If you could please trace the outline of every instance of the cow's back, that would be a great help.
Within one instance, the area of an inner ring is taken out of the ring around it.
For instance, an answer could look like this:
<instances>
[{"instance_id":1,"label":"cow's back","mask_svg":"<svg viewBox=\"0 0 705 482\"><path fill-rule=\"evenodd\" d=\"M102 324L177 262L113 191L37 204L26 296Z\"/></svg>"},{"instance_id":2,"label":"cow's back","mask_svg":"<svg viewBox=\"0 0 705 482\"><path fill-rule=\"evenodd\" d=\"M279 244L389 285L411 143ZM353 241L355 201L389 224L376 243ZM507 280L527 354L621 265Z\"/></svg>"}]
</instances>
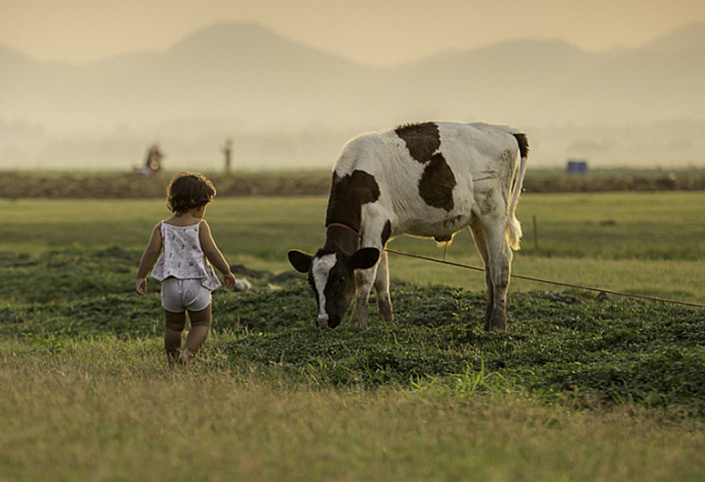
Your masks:
<instances>
[{"instance_id":1,"label":"cow's back","mask_svg":"<svg viewBox=\"0 0 705 482\"><path fill-rule=\"evenodd\" d=\"M364 134L351 140L345 147L336 165L335 176L339 179L352 176L356 171L368 174L378 187L379 195L375 202L359 207L371 212L371 216L389 219L393 228L393 236L406 233L445 239L468 224L476 208L476 192L498 191L506 200L517 155L517 142L514 136L520 132L508 127L476 123L469 124L449 123L424 123L404 126L382 133Z\"/></svg>"},{"instance_id":2,"label":"cow's back","mask_svg":"<svg viewBox=\"0 0 705 482\"><path fill-rule=\"evenodd\" d=\"M391 179L390 188L396 184L403 189L414 180L418 181L424 171L440 170L443 162L449 166L456 177L465 177L481 173L490 167L494 160L512 154L516 158L517 144L514 136L521 132L505 126L498 126L481 123L467 123L431 122L420 124L412 124L381 133L366 133L352 139L346 144L335 166L335 172L342 176L349 174L356 170L364 171L381 180Z\"/></svg>"}]
</instances>

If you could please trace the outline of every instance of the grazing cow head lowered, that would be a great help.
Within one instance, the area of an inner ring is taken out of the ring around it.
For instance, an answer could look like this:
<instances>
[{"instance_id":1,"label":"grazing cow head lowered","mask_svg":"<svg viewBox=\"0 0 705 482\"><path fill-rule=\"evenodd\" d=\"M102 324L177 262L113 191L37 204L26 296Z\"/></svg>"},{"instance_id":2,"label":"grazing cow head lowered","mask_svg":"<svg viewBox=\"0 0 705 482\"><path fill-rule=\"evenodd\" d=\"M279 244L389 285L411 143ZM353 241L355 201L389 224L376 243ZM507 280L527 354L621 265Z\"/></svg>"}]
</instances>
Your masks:
<instances>
[{"instance_id":1,"label":"grazing cow head lowered","mask_svg":"<svg viewBox=\"0 0 705 482\"><path fill-rule=\"evenodd\" d=\"M354 278L355 270L372 268L378 261L380 253L377 248L363 248L350 255L342 251L333 251L319 250L314 257L299 251L293 250L289 252L289 260L296 270L303 273L308 273L309 282L314 292L319 308L317 322L319 326L333 328L340 324L355 295L356 287Z\"/></svg>"},{"instance_id":2,"label":"grazing cow head lowered","mask_svg":"<svg viewBox=\"0 0 705 482\"><path fill-rule=\"evenodd\" d=\"M485 265L487 292L486 330L506 330L506 298L513 249L519 249L522 228L514 215L526 168L528 144L525 134L507 127L483 124L425 123L405 126L380 134L367 134L348 141L334 168L326 217L326 243L314 256L294 249L288 252L289 261L297 271L307 274L318 304L318 326L336 327L342 320L354 298L356 303L349 323L353 326L365 326L368 314L367 301L373 285L376 290L380 318L388 321L392 319L387 258L384 248L389 239L402 234L434 238L440 242L449 242L458 231L468 226ZM518 153L522 156L520 166L516 163Z\"/></svg>"}]
</instances>

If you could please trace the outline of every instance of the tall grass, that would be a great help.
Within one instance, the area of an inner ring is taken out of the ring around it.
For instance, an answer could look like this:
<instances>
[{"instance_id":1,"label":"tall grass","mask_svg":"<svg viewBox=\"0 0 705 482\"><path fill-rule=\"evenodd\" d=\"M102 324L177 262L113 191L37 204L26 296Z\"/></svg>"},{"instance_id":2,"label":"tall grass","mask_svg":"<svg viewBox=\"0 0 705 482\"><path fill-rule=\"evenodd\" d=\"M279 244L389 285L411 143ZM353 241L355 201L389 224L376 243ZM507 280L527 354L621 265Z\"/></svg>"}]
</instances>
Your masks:
<instances>
[{"instance_id":1,"label":"tall grass","mask_svg":"<svg viewBox=\"0 0 705 482\"><path fill-rule=\"evenodd\" d=\"M294 388L215 365L197 365L187 372L165 370L154 356L155 340L133 340L132 344L110 338L67 344L61 351L27 350L26 345L3 342L0 393L0 470L4 480L532 480L697 480L705 474L705 463L701 455L705 442L701 423L693 420L664 424L656 415L625 406L599 412L579 412L567 405L545 406L519 394L472 396L472 391L435 391L427 386L412 391L389 387L372 392L355 389L323 389L302 385Z\"/></svg>"}]
</instances>

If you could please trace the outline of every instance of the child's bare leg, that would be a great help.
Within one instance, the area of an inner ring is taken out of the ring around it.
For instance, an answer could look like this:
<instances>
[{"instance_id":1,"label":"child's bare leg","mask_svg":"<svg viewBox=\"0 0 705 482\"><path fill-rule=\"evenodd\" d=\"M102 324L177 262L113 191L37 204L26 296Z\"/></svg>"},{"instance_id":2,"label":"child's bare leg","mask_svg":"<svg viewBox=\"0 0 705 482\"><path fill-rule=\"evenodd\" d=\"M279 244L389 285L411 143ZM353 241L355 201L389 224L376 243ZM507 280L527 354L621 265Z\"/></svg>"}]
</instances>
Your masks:
<instances>
[{"instance_id":1,"label":"child's bare leg","mask_svg":"<svg viewBox=\"0 0 705 482\"><path fill-rule=\"evenodd\" d=\"M208 335L210 329L212 317L211 304L202 311L189 311L189 316L191 327L186 339L184 350L179 358L181 362L187 365L200 348L205 341Z\"/></svg>"},{"instance_id":2,"label":"child's bare leg","mask_svg":"<svg viewBox=\"0 0 705 482\"><path fill-rule=\"evenodd\" d=\"M178 358L182 340L182 332L185 326L186 320L186 312L176 313L165 310L165 337L164 341L165 345L165 349L169 362L172 363Z\"/></svg>"}]
</instances>

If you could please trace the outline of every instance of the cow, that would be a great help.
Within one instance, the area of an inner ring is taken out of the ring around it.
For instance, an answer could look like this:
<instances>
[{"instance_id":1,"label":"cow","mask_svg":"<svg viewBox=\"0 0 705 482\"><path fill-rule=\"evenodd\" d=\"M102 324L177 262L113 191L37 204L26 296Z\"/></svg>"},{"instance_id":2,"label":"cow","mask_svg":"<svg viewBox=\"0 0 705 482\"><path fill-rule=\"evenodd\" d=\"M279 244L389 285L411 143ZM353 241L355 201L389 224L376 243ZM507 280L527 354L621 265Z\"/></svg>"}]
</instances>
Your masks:
<instances>
[{"instance_id":1,"label":"cow","mask_svg":"<svg viewBox=\"0 0 705 482\"><path fill-rule=\"evenodd\" d=\"M335 327L340 324L354 297L355 303L349 326L366 327L368 314L368 298L373 285L376 289L379 317L386 322L393 319L389 287L389 269L385 247L388 241L402 234L433 238L439 243L450 243L457 232L468 226L484 263L487 299L484 327L487 331L506 331L506 303L513 250L518 250L522 233L520 224L515 215L527 165L528 141L526 134L510 127L476 123L425 122L400 126L387 132L363 134L347 142L334 167L326 215L326 238L324 246L313 255L293 249L288 252L288 260L298 272L307 274L318 305L317 324L322 327Z\"/></svg>"}]
</instances>

